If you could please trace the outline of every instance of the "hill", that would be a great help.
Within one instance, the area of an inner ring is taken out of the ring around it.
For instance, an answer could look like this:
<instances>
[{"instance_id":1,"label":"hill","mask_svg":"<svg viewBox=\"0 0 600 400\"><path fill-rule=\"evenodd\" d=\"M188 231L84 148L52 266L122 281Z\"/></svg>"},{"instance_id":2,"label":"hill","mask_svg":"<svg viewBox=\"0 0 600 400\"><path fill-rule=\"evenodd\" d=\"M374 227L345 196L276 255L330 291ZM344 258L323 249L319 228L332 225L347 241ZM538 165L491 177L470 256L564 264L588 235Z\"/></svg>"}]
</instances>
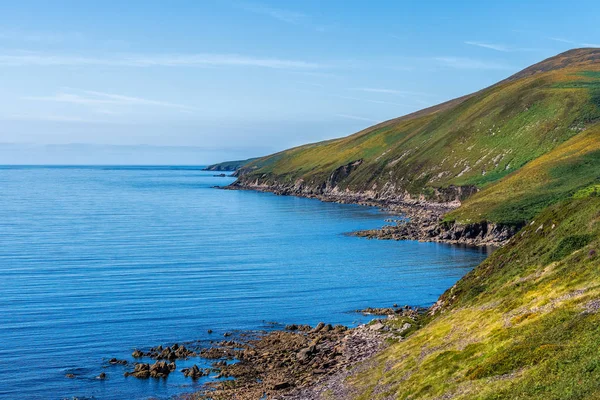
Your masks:
<instances>
[{"instance_id":1,"label":"hill","mask_svg":"<svg viewBox=\"0 0 600 400\"><path fill-rule=\"evenodd\" d=\"M256 158L251 158L244 160L228 161L210 165L203 169L206 171L236 171L243 166L258 159Z\"/></svg>"},{"instance_id":2,"label":"hill","mask_svg":"<svg viewBox=\"0 0 600 400\"><path fill-rule=\"evenodd\" d=\"M347 137L298 147L255 160L243 166L238 173L239 179L233 186L274 191L279 193L323 197L333 200L424 201L465 203L457 211L446 216L446 220L467 223L486 221L501 224L519 225L528 220L543 208L597 183L599 178L600 160L597 156L597 134L600 121L600 49L579 49L569 51L541 62L479 92L403 117L384 122Z\"/></svg>"}]
</instances>

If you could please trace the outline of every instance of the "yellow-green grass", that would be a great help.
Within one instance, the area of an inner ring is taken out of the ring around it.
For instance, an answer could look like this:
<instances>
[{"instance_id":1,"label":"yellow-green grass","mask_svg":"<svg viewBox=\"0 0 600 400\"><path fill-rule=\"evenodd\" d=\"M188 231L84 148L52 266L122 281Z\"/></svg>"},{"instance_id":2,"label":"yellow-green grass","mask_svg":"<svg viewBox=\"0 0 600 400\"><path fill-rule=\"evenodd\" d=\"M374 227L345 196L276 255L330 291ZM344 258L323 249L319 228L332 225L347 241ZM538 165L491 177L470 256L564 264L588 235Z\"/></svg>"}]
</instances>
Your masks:
<instances>
[{"instance_id":1,"label":"yellow-green grass","mask_svg":"<svg viewBox=\"0 0 600 400\"><path fill-rule=\"evenodd\" d=\"M460 208L445 217L449 220L457 220L464 223L475 222L482 220L502 221L507 223L531 220L533 216L549 205L571 196L579 197L597 193L600 182L600 124L596 124L546 154L532 161L517 171L466 200Z\"/></svg>"},{"instance_id":2,"label":"yellow-green grass","mask_svg":"<svg viewBox=\"0 0 600 400\"><path fill-rule=\"evenodd\" d=\"M569 200L550 207L539 215L507 246L499 250L444 294L439 302L441 307L425 326L400 343L395 344L374 360L374 365L350 378L348 383L356 389L358 399L443 399L582 399L597 398L600 394L600 313L591 306L594 300L600 301L600 258L595 252L600 249L600 197L587 197Z\"/></svg>"}]
</instances>

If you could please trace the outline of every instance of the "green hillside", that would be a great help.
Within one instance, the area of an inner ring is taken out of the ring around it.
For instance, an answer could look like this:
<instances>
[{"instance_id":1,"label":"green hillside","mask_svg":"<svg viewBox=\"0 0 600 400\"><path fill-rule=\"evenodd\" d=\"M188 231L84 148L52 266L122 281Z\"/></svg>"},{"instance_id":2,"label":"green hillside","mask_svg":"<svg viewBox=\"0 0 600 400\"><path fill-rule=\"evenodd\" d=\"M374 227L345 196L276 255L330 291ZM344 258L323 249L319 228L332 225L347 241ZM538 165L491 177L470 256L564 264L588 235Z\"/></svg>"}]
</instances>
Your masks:
<instances>
[{"instance_id":1,"label":"green hillside","mask_svg":"<svg viewBox=\"0 0 600 400\"><path fill-rule=\"evenodd\" d=\"M535 218L535 222L522 230L517 239L496 252L441 297L434 315L427 318L426 325L403 341L393 345L369 364L369 368L359 370L349 379L358 399L595 399L600 397L600 259L597 253L600 248L600 198L589 192L550 207Z\"/></svg>"},{"instance_id":2,"label":"green hillside","mask_svg":"<svg viewBox=\"0 0 600 400\"><path fill-rule=\"evenodd\" d=\"M600 160L590 147L596 146L597 126L600 122L600 49L580 49L567 52L539 63L487 89L426 110L380 124L345 138L303 146L258 159L244 166L237 186L271 186L293 194L318 194L359 193L374 198L398 198L407 196L435 201L463 200L477 190L481 191L449 218L464 221L486 220L494 222L511 223L528 219L544 207L592 184L600 174ZM521 182L520 188L512 184L517 180ZM525 184L524 179L537 180Z\"/></svg>"}]
</instances>

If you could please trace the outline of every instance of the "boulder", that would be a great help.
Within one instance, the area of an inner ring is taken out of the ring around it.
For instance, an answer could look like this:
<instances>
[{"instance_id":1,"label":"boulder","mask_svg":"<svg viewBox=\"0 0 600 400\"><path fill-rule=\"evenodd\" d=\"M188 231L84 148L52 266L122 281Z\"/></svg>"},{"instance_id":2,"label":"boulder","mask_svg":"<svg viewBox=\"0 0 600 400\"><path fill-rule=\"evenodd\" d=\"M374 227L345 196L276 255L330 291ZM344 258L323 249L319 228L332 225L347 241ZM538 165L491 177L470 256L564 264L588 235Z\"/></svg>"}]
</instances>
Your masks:
<instances>
[{"instance_id":1,"label":"boulder","mask_svg":"<svg viewBox=\"0 0 600 400\"><path fill-rule=\"evenodd\" d=\"M193 379L197 379L201 377L206 376L209 374L209 370L204 371L200 369L197 365L192 365L194 366L190 368L186 368L182 370L184 376L189 377Z\"/></svg>"},{"instance_id":2,"label":"boulder","mask_svg":"<svg viewBox=\"0 0 600 400\"><path fill-rule=\"evenodd\" d=\"M369 326L369 329L372 331L379 331L383 329L385 325L380 322L377 322Z\"/></svg>"},{"instance_id":3,"label":"boulder","mask_svg":"<svg viewBox=\"0 0 600 400\"><path fill-rule=\"evenodd\" d=\"M140 350L136 349L132 352L132 357L136 358L140 358L144 356L144 355Z\"/></svg>"},{"instance_id":4,"label":"boulder","mask_svg":"<svg viewBox=\"0 0 600 400\"><path fill-rule=\"evenodd\" d=\"M137 378L144 379L149 377L150 375L150 365L147 363L136 363L133 372L125 372L124 376L128 377L129 376L133 376Z\"/></svg>"},{"instance_id":5,"label":"boulder","mask_svg":"<svg viewBox=\"0 0 600 400\"><path fill-rule=\"evenodd\" d=\"M326 326L324 322L319 322L317 326L310 331L309 333L317 333L319 332Z\"/></svg>"}]
</instances>

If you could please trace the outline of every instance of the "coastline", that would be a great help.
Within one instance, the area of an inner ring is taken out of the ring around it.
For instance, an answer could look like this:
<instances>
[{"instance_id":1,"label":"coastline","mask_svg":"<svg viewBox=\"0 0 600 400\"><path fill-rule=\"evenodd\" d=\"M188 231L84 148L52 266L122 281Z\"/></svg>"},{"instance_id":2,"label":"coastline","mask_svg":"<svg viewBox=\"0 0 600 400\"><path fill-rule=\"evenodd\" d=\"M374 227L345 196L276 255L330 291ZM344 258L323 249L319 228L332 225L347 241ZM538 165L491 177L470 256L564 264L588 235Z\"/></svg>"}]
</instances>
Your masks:
<instances>
[{"instance_id":1,"label":"coastline","mask_svg":"<svg viewBox=\"0 0 600 400\"><path fill-rule=\"evenodd\" d=\"M339 325L334 327L324 321L313 327L306 325L289 325L284 328L259 332L253 331L227 332L220 341L212 341L209 347L199 348L194 352L183 347L182 359L199 357L212 363L210 368L192 367L178 370L175 362L179 356L170 357L166 352L176 353L173 346L139 354L152 358L156 362L128 364L135 369L125 375L143 379L166 376L170 373L181 373L193 380L210 376L211 380L203 384L199 391L178 396L180 400L263 399L302 400L319 398L326 396L337 398L350 398L354 390L346 381L350 377L368 367L370 361L392 344L403 340L426 323L436 306L425 309L407 307L399 308L395 305L389 308L356 310L366 315L380 316L367 323L351 328ZM452 244L490 246L491 242L484 240L456 240L423 236L429 227L438 225L444 213L458 207L460 203L431 203L423 201L385 200L359 196L306 194L299 197L313 198L322 201L378 207L405 218L393 220L397 226L388 226L373 230L353 232L355 236L380 239L434 241ZM270 188L261 187L258 191L274 193L280 195L299 195L294 193L282 193ZM230 186L220 188L230 190L258 190L253 187Z\"/></svg>"},{"instance_id":2,"label":"coastline","mask_svg":"<svg viewBox=\"0 0 600 400\"><path fill-rule=\"evenodd\" d=\"M380 312L386 318L375 319L368 323L349 329L343 326L332 326L323 322L314 327L303 325L289 325L281 330L276 330L252 337L221 341L205 353L219 357L222 353L229 354L237 362L227 363L217 360L218 376L234 379L208 382L204 390L180 398L188 400L255 399L289 399L296 400L317 398L322 392L335 393L336 398L346 398L350 393L351 388L344 383L345 378L351 375L359 365L381 352L391 344L400 341L420 327L423 311L406 306L402 308L374 309L364 310L370 312Z\"/></svg>"},{"instance_id":3,"label":"coastline","mask_svg":"<svg viewBox=\"0 0 600 400\"><path fill-rule=\"evenodd\" d=\"M225 190L247 190L263 192L284 196L292 196L316 199L321 201L345 204L354 204L378 208L403 218L393 221L396 225L387 225L377 229L352 232L351 235L372 239L395 240L414 240L424 242L433 242L482 247L503 247L522 227L497 224L485 221L466 224L444 221L443 216L447 213L461 206L461 202L456 198L450 201L438 202L433 202L422 199L414 199L408 196L400 197L390 195L381 196L376 193L339 192L335 190L324 191L315 189L311 190L281 185L253 184L242 183L239 178L236 182L224 187L218 187Z\"/></svg>"},{"instance_id":4,"label":"coastline","mask_svg":"<svg viewBox=\"0 0 600 400\"><path fill-rule=\"evenodd\" d=\"M350 329L340 326L334 327L322 322L315 327L291 325L282 330L275 330L247 341L225 340L209 351L218 354L230 354L237 362L231 364L217 363L220 378L234 378L226 381L210 381L202 391L181 397L182 400L261 399L300 400L323 398L350 398L354 389L346 382L349 377L369 367L369 361L393 344L401 341L424 325L437 308L437 303L426 309L413 309L409 307L359 310L365 314L384 316ZM440 227L443 214L458 207L461 203L432 203L421 201L394 201L355 196L286 193L278 191L271 187L248 187L233 184L219 189L232 190L252 190L317 199L321 201L379 207L389 212L403 216L394 226L385 226L379 229L354 232L354 236L387 240L414 240L478 246L499 247L507 243L512 233L496 229L473 236L431 235L431 229Z\"/></svg>"}]
</instances>

